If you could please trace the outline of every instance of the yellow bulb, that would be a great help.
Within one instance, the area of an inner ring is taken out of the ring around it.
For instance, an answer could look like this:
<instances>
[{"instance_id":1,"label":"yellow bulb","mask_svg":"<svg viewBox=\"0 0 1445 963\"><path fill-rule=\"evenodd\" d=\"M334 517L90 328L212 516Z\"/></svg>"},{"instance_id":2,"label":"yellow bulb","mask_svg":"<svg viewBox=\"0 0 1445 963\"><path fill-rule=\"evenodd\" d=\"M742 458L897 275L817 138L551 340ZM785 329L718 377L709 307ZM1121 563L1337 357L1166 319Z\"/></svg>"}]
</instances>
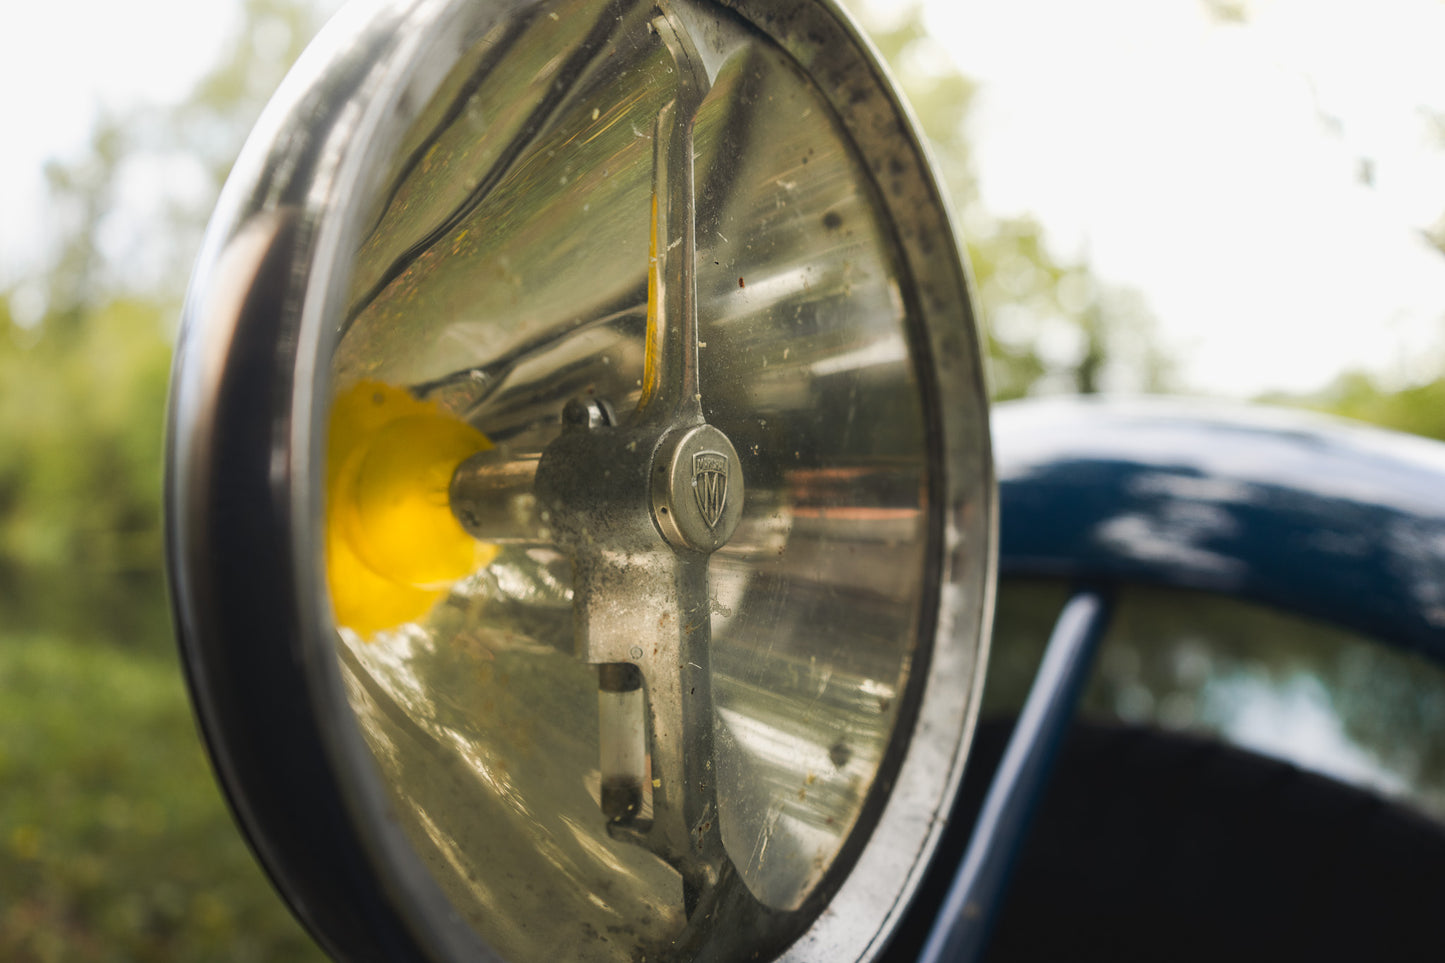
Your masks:
<instances>
[{"instance_id":1,"label":"yellow bulb","mask_svg":"<svg viewBox=\"0 0 1445 963\"><path fill-rule=\"evenodd\" d=\"M432 403L418 401L406 391L376 382L361 382L339 395L332 408L328 449L326 532L328 581L337 624L364 636L422 618L456 580L490 563L498 548L475 540L463 530L450 511L449 488L452 473L463 460L492 446L484 434Z\"/></svg>"}]
</instances>

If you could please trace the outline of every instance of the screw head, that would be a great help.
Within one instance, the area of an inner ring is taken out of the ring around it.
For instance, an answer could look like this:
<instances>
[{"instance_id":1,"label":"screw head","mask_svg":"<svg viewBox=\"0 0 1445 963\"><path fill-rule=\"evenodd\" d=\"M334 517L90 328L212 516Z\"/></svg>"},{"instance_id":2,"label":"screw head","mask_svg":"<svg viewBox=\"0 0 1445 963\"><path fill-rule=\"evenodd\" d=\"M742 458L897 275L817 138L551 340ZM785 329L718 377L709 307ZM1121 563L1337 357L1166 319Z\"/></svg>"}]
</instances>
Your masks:
<instances>
[{"instance_id":1,"label":"screw head","mask_svg":"<svg viewBox=\"0 0 1445 963\"><path fill-rule=\"evenodd\" d=\"M569 430L577 429L590 430L616 424L611 407L607 402L595 399L583 399L575 398L568 401L563 408L561 416L564 427Z\"/></svg>"}]
</instances>

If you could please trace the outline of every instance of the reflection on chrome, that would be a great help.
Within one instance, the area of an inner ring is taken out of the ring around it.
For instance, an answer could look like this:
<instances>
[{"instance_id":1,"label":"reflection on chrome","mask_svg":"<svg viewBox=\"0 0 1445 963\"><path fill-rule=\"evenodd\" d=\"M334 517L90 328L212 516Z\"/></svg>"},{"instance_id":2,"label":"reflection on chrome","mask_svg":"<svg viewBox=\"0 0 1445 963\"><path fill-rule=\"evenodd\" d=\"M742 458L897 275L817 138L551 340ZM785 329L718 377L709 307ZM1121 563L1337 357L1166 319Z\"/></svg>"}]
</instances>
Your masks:
<instances>
[{"instance_id":1,"label":"reflection on chrome","mask_svg":"<svg viewBox=\"0 0 1445 963\"><path fill-rule=\"evenodd\" d=\"M734 751L723 755L721 804L724 808L723 836L738 861L754 896L767 905L790 909L800 905L829 865L853 824L839 815L856 813L881 758L892 717L880 707L892 704L892 690L882 686L883 696L868 692L870 680L835 680L829 671L819 680L804 717L795 715L802 697L778 698L779 687L747 686L725 676L718 683L719 716ZM800 671L795 677L812 681L812 677ZM836 705L838 699L849 699L851 704Z\"/></svg>"},{"instance_id":2,"label":"reflection on chrome","mask_svg":"<svg viewBox=\"0 0 1445 963\"><path fill-rule=\"evenodd\" d=\"M737 533L708 563L712 675L717 723L717 796L723 845L747 894L771 909L808 907L862 819L891 740L925 623L931 455L900 256L871 179L824 97L784 53L733 16L682 2L671 5L681 24L708 23L702 55L711 85L693 120L699 373L705 418L736 446L748 488ZM624 416L637 409L644 377L655 123L679 86L650 4L579 2L555 2L483 39L422 112L377 196L375 221L361 242L332 373L338 394L365 379L403 387L484 434L502 467L533 463L560 434L562 405L575 398L603 400ZM364 639L343 627L338 650L353 706L414 845L463 916L504 956L521 960L661 958L686 923L680 874L646 849L609 835L599 760L599 671L575 656L571 562L538 517L525 539L497 531L495 558L451 587L425 617ZM619 750L608 765L635 770L636 760Z\"/></svg>"},{"instance_id":3,"label":"reflection on chrome","mask_svg":"<svg viewBox=\"0 0 1445 963\"><path fill-rule=\"evenodd\" d=\"M366 643L342 633L342 663L357 715L388 780L399 787L397 815L445 891L503 954L569 954L588 928L612 932L630 955L660 952L682 924L675 874L644 851L612 842L597 814L595 683L591 670L545 644L515 644L524 626L494 615L494 623L479 634L493 657L479 659L475 649L438 634L408 629ZM572 908L565 926L536 927L535 902ZM599 906L591 895L599 878L613 881L609 902Z\"/></svg>"}]
</instances>

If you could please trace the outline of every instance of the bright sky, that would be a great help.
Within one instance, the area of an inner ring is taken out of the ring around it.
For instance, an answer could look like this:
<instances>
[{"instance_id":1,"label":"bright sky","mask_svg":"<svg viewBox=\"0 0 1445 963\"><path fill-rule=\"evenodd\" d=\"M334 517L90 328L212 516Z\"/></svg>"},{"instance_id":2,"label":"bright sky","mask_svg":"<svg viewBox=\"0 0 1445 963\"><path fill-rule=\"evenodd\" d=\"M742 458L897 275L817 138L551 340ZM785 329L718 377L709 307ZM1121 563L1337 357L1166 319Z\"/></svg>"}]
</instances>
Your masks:
<instances>
[{"instance_id":1,"label":"bright sky","mask_svg":"<svg viewBox=\"0 0 1445 963\"><path fill-rule=\"evenodd\" d=\"M1189 387L1244 396L1266 389L1311 390L1346 366L1363 366L1405 380L1439 376L1445 369L1445 256L1425 245L1418 231L1445 214L1445 127L1431 130L1426 109L1445 122L1445 7L1437 0L1255 0L1246 26L1219 25L1199 0L927 0L927 24L961 71L982 82L974 135L983 201L997 215L1032 212L1043 224L1058 255L1088 257L1101 276L1144 292Z\"/></svg>"},{"instance_id":2,"label":"bright sky","mask_svg":"<svg viewBox=\"0 0 1445 963\"><path fill-rule=\"evenodd\" d=\"M93 120L103 105L118 107L140 101L163 102L179 96L218 55L219 45L235 11L231 3L197 3L192 0L135 0L129 3L105 3L92 0L64 0L60 2L18 4L5 12L5 30L0 33L0 88L3 92L4 148L0 153L0 209L4 215L3 252L7 269L25 249L23 233L16 231L15 214L39 202L40 171L46 157L74 150L85 143ZM157 31L156 24L166 24L166 32Z\"/></svg>"},{"instance_id":3,"label":"bright sky","mask_svg":"<svg viewBox=\"0 0 1445 963\"><path fill-rule=\"evenodd\" d=\"M181 97L219 55L220 46L236 16L237 3L188 0L133 0L123 4L93 0L60 0L47 3L20 3L7 8L0 37L0 115L5 131L0 157L0 284L9 285L34 275L37 239L45 234L46 198L43 168L47 158L68 156L84 148L93 123L104 108L119 109L141 103L168 103ZM26 297L37 290L22 283L16 307L21 314L44 306Z\"/></svg>"},{"instance_id":4,"label":"bright sky","mask_svg":"<svg viewBox=\"0 0 1445 963\"><path fill-rule=\"evenodd\" d=\"M984 204L996 214L1033 213L1061 257L1088 257L1101 277L1142 291L1189 388L1231 394L1316 388L1345 366L1362 366L1404 380L1437 376L1445 367L1445 257L1425 246L1417 231L1445 213L1445 133L1431 130L1425 110L1445 115L1445 5L1436 0L1254 0L1245 27L1211 21L1201 0L926 0L928 23L957 67L982 85L973 132ZM178 99L214 58L235 13L235 0L132 0L123 4L62 0L8 10L0 50L7 146L0 153L0 284L25 275L36 224L44 223L42 161L82 145L99 106Z\"/></svg>"}]
</instances>

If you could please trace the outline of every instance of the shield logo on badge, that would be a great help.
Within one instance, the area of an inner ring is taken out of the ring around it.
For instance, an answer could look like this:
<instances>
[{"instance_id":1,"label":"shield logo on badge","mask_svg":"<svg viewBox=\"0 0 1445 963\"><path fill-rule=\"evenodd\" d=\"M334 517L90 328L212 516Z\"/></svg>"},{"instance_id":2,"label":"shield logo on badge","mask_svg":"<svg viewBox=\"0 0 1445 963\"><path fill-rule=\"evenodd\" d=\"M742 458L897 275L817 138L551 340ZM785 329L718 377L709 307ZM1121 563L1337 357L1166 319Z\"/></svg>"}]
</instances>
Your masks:
<instances>
[{"instance_id":1,"label":"shield logo on badge","mask_svg":"<svg viewBox=\"0 0 1445 963\"><path fill-rule=\"evenodd\" d=\"M714 451L700 451L693 454L693 487L697 505L709 528L714 528L721 517L726 506L729 460L727 455Z\"/></svg>"}]
</instances>

